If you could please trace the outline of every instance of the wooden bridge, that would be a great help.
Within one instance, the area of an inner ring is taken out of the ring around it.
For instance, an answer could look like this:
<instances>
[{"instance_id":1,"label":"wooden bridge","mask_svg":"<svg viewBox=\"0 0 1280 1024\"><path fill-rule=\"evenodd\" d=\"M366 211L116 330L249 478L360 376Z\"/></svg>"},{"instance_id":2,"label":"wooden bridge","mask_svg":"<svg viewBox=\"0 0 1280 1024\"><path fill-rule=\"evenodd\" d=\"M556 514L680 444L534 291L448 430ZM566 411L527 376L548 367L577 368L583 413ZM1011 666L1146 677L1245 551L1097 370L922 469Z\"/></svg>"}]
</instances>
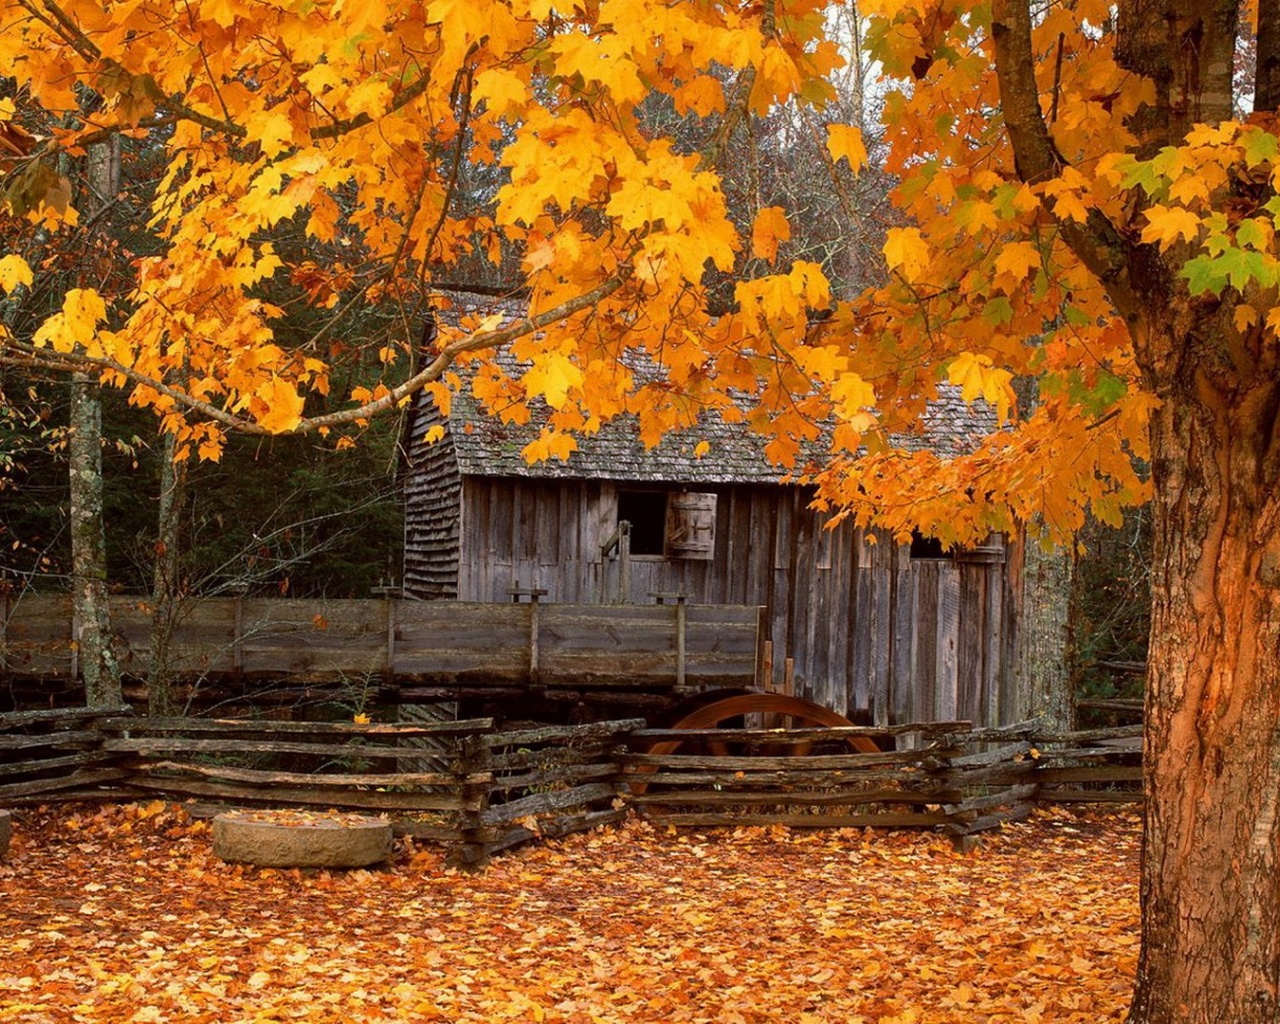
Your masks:
<instances>
[{"instance_id":1,"label":"wooden bridge","mask_svg":"<svg viewBox=\"0 0 1280 1024\"><path fill-rule=\"evenodd\" d=\"M330 600L267 598L203 598L190 600L181 611L169 642L168 671L173 678L287 678L316 682L379 680L469 690L509 686L692 692L715 686L748 686L756 682L760 643L760 609L751 606L674 604L614 605L540 603L534 599L507 603L436 602L398 599ZM0 676L71 681L78 678L76 628L68 595L27 595L6 600L0 620ZM111 609L119 659L126 675L143 679L151 669L152 609L143 597L114 597Z\"/></svg>"}]
</instances>

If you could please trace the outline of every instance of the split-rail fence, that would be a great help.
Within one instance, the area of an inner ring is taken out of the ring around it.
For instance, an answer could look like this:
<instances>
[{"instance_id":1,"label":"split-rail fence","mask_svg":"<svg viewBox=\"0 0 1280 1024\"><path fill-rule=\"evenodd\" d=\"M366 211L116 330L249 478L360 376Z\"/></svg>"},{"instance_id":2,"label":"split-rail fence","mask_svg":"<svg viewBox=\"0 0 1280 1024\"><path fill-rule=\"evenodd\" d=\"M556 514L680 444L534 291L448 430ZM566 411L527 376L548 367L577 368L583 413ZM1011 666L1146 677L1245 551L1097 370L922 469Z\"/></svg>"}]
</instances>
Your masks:
<instances>
[{"instance_id":1,"label":"split-rail fence","mask_svg":"<svg viewBox=\"0 0 1280 1024\"><path fill-rule=\"evenodd\" d=\"M639 814L656 823L675 826L918 827L944 831L961 843L984 830L1027 817L1038 804L1066 801L1116 802L1141 800L1140 726L1049 735L1032 724L974 732L964 721L866 728L708 730L701 732L646 729L643 720L502 729L489 719L419 724L150 718L81 709L0 714L0 808L80 800L119 801L160 797L191 802L196 813L229 806L283 806L350 809L389 817L398 832L444 843L456 865L479 866L494 852L543 836L559 836ZM854 736L885 747L877 753L850 750Z\"/></svg>"}]
</instances>

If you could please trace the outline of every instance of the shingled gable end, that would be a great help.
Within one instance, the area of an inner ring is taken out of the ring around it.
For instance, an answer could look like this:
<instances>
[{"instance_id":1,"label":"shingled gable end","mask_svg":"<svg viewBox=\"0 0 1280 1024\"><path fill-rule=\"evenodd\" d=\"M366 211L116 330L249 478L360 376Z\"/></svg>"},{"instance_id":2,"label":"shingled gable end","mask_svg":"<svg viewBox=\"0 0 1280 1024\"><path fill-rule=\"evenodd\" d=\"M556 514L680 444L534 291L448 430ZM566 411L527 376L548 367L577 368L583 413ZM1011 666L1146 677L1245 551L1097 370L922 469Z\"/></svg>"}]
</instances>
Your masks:
<instances>
[{"instance_id":1,"label":"shingled gable end","mask_svg":"<svg viewBox=\"0 0 1280 1024\"><path fill-rule=\"evenodd\" d=\"M406 430L404 589L410 598L509 601L514 588L539 588L547 602L654 602L654 594L679 594L692 603L763 606L763 638L773 643L775 683L780 685L787 659L793 662L795 692L857 719L882 723L965 718L991 725L1018 717L1012 677L1014 598L1009 544L997 537L980 550L945 556L927 545L901 546L846 525L824 530L824 517L808 508L810 494L764 456L765 440L744 426L707 415L696 429L667 435L655 448L645 449L631 420L621 419L584 438L569 460L527 464L520 452L539 433L539 421L516 427L486 416L466 394L456 397L449 418L442 418L430 397L419 397ZM963 403L957 391L948 391L929 407L921 435L907 441L949 455L970 448L996 425L989 410ZM629 579L625 592L615 552L603 550L623 519L631 523ZM425 437L438 424L444 436L432 444ZM710 442L703 457L693 455L699 441Z\"/></svg>"}]
</instances>

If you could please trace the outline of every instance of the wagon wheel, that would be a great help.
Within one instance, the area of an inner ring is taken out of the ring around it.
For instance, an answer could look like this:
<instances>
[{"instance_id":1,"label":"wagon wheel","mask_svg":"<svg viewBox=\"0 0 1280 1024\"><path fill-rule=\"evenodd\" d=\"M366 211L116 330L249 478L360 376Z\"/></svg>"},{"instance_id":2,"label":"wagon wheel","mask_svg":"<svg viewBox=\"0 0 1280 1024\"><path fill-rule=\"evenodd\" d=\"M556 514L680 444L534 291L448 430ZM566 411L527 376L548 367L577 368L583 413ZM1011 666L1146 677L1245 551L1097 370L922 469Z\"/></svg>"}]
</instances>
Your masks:
<instances>
[{"instance_id":1,"label":"wagon wheel","mask_svg":"<svg viewBox=\"0 0 1280 1024\"><path fill-rule=\"evenodd\" d=\"M833 727L852 726L856 723L826 707L798 697L767 693L752 693L728 697L708 704L692 712L673 725L673 729L697 730L717 728L730 720L752 713L770 713L790 716L795 724ZM845 741L854 752L879 753L880 749L868 736L846 736ZM647 753L661 755L675 752L687 741L675 739L661 741L651 746ZM707 745L715 756L729 753L728 742L734 730L724 729L726 741L711 741ZM786 744L792 756L804 756L810 752L813 741L802 740ZM629 782L632 793L641 794L647 790L647 782ZM635 774L649 774L655 770L653 766L641 766Z\"/></svg>"}]
</instances>

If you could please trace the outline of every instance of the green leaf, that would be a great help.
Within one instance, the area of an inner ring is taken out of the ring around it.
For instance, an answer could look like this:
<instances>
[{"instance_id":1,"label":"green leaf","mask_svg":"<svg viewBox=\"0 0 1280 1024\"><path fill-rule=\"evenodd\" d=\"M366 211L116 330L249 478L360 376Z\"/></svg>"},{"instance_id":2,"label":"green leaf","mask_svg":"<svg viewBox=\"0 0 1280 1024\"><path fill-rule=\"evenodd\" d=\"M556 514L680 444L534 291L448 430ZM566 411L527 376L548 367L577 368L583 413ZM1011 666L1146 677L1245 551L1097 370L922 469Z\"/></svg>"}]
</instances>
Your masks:
<instances>
[{"instance_id":1,"label":"green leaf","mask_svg":"<svg viewBox=\"0 0 1280 1024\"><path fill-rule=\"evenodd\" d=\"M1123 165L1125 172L1124 187L1129 188L1141 187L1150 197L1158 198L1162 196L1167 186L1166 181L1157 172L1152 161L1135 161L1131 164Z\"/></svg>"},{"instance_id":2,"label":"green leaf","mask_svg":"<svg viewBox=\"0 0 1280 1024\"><path fill-rule=\"evenodd\" d=\"M1003 296L997 296L990 299L984 304L981 315L983 320L995 326L1002 326L1008 324L1013 319L1014 311L1007 297Z\"/></svg>"},{"instance_id":3,"label":"green leaf","mask_svg":"<svg viewBox=\"0 0 1280 1024\"><path fill-rule=\"evenodd\" d=\"M1280 140L1274 135L1259 128L1252 128L1241 133L1240 140L1244 150L1246 159L1251 168L1266 163L1274 163L1280 152Z\"/></svg>"},{"instance_id":4,"label":"green leaf","mask_svg":"<svg viewBox=\"0 0 1280 1024\"><path fill-rule=\"evenodd\" d=\"M1236 238L1237 244L1262 252L1268 250L1273 233L1270 225L1255 218L1251 218L1241 222L1237 230Z\"/></svg>"},{"instance_id":5,"label":"green leaf","mask_svg":"<svg viewBox=\"0 0 1280 1024\"><path fill-rule=\"evenodd\" d=\"M1263 284L1268 283L1266 266L1261 253L1236 248L1228 251L1219 259L1224 266L1230 284L1238 290L1242 291L1252 282Z\"/></svg>"},{"instance_id":6,"label":"green leaf","mask_svg":"<svg viewBox=\"0 0 1280 1024\"><path fill-rule=\"evenodd\" d=\"M1221 259L1208 256L1200 256L1187 261L1180 274L1189 281L1189 291L1194 295L1208 293L1219 295L1227 285L1227 275L1225 269L1220 266Z\"/></svg>"},{"instance_id":7,"label":"green leaf","mask_svg":"<svg viewBox=\"0 0 1280 1024\"><path fill-rule=\"evenodd\" d=\"M1105 370L1101 370L1092 384L1087 384L1079 371L1073 371L1069 374L1067 382L1067 393L1070 399L1084 409L1089 416L1094 417L1104 414L1118 400L1126 394L1127 386L1123 380Z\"/></svg>"}]
</instances>

